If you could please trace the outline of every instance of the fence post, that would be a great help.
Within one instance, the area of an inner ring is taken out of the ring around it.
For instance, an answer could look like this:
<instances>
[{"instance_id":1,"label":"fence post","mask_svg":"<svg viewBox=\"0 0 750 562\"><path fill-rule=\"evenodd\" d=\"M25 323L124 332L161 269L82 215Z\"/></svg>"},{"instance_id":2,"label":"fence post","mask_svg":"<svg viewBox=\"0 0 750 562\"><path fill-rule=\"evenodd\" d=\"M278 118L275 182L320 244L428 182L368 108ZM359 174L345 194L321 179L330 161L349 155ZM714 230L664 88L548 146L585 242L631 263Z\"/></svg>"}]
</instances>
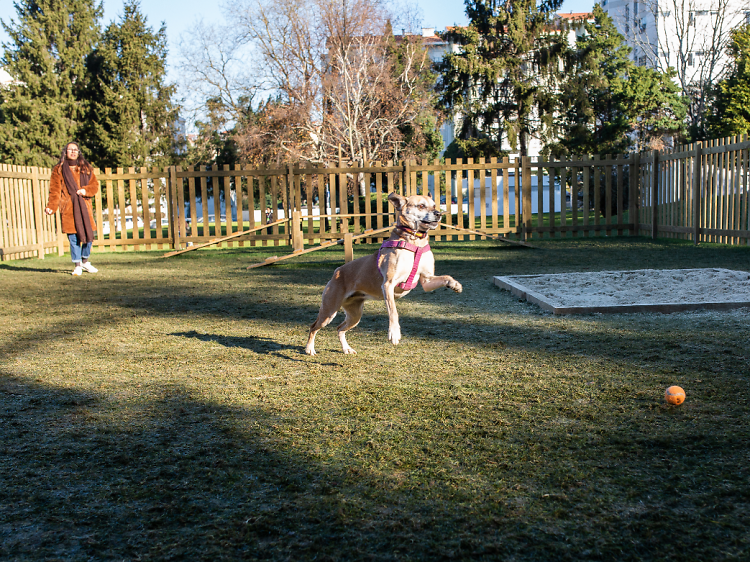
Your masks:
<instances>
[{"instance_id":1,"label":"fence post","mask_svg":"<svg viewBox=\"0 0 750 562\"><path fill-rule=\"evenodd\" d=\"M531 213L531 164L529 155L522 157L522 206L523 228L523 240L526 241L531 237L531 228L532 224Z\"/></svg>"},{"instance_id":2,"label":"fence post","mask_svg":"<svg viewBox=\"0 0 750 562\"><path fill-rule=\"evenodd\" d=\"M353 261L354 257L353 256L353 233L346 233L344 236L344 246L345 256L344 258L346 263Z\"/></svg>"},{"instance_id":3,"label":"fence post","mask_svg":"<svg viewBox=\"0 0 750 562\"><path fill-rule=\"evenodd\" d=\"M170 246L173 250L181 250L179 226L179 214L177 192L177 175L175 166L169 166L170 189L168 191L169 195L168 199L169 215L169 220L171 224L172 237ZM219 217L215 217L215 224L218 224L220 219ZM120 202L121 209L124 209L124 202ZM215 189L215 196L218 197L218 191ZM121 221L123 220L121 215ZM123 228L123 234L125 232Z\"/></svg>"},{"instance_id":4,"label":"fence post","mask_svg":"<svg viewBox=\"0 0 750 562\"><path fill-rule=\"evenodd\" d=\"M32 198L34 209L35 218L36 242L38 259L45 259L44 242L44 214L40 183L39 180L39 168L35 166L31 167L32 181Z\"/></svg>"},{"instance_id":5,"label":"fence post","mask_svg":"<svg viewBox=\"0 0 750 562\"><path fill-rule=\"evenodd\" d=\"M410 190L411 189L410 182L410 173L411 175L410 160L404 160L404 177L403 196L407 197L411 195Z\"/></svg>"},{"instance_id":6,"label":"fence post","mask_svg":"<svg viewBox=\"0 0 750 562\"><path fill-rule=\"evenodd\" d=\"M657 216L658 204L658 194L659 162L659 150L653 150L653 166L652 171L651 192L652 214L652 239L656 240L658 232Z\"/></svg>"},{"instance_id":7,"label":"fence post","mask_svg":"<svg viewBox=\"0 0 750 562\"><path fill-rule=\"evenodd\" d=\"M701 211L701 169L702 147L702 142L696 142L694 152L693 183L692 187L693 191L693 215L694 229L693 233L694 245L698 245L701 231L700 221Z\"/></svg>"},{"instance_id":8,"label":"fence post","mask_svg":"<svg viewBox=\"0 0 750 562\"><path fill-rule=\"evenodd\" d=\"M640 167L640 153L633 153L632 156L630 174L630 187L629 204L630 234L634 236L638 234L639 224L639 189Z\"/></svg>"},{"instance_id":9,"label":"fence post","mask_svg":"<svg viewBox=\"0 0 750 562\"><path fill-rule=\"evenodd\" d=\"M303 236L301 225L302 218L301 217L301 212L297 210L293 210L292 213L291 228L291 232L293 252L303 251L304 247Z\"/></svg>"},{"instance_id":10,"label":"fence post","mask_svg":"<svg viewBox=\"0 0 750 562\"><path fill-rule=\"evenodd\" d=\"M289 162L287 169L287 183L285 193L287 193L285 215L288 218L292 218L292 223L291 228L288 229L287 236L289 242L292 246L294 251L296 250L295 241L295 233L294 228L299 226L297 221L294 220L293 215L293 210L295 207L295 203L294 199L295 195L294 172L293 164Z\"/></svg>"}]
</instances>

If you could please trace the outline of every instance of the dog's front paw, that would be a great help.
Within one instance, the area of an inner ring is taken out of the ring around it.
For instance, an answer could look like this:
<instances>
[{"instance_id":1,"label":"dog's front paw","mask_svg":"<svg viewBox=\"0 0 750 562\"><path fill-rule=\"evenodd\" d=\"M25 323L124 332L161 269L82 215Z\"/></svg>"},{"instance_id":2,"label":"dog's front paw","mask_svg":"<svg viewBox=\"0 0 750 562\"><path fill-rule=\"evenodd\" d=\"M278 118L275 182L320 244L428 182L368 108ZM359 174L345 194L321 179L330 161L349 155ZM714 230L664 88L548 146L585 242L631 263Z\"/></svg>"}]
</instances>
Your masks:
<instances>
[{"instance_id":1,"label":"dog's front paw","mask_svg":"<svg viewBox=\"0 0 750 562\"><path fill-rule=\"evenodd\" d=\"M400 341L401 337L400 327L389 328L388 337L389 341L394 345L398 345Z\"/></svg>"},{"instance_id":2,"label":"dog's front paw","mask_svg":"<svg viewBox=\"0 0 750 562\"><path fill-rule=\"evenodd\" d=\"M307 346L305 350L306 354L312 356L316 355L316 353L314 347L308 346Z\"/></svg>"},{"instance_id":3,"label":"dog's front paw","mask_svg":"<svg viewBox=\"0 0 750 562\"><path fill-rule=\"evenodd\" d=\"M447 287L457 293L461 293L462 291L462 285L458 282L453 279L451 279L448 284Z\"/></svg>"}]
</instances>

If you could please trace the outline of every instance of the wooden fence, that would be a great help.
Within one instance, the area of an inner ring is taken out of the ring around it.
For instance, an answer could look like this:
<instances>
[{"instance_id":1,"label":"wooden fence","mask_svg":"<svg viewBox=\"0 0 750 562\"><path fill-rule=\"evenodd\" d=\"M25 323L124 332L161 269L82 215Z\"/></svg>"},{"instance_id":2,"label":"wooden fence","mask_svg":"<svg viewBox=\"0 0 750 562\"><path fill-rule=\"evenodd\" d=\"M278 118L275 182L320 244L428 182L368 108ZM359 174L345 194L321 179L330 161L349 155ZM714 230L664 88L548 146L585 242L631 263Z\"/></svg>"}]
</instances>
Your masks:
<instances>
[{"instance_id":1,"label":"wooden fence","mask_svg":"<svg viewBox=\"0 0 750 562\"><path fill-rule=\"evenodd\" d=\"M750 140L733 138L686 146L673 150L628 155L580 157L570 160L537 161L527 158L433 162L370 163L362 166L307 166L293 165L272 169L239 167L216 169L201 167L182 169L178 167L96 171L101 187L93 202L97 229L94 251L146 249L178 249L274 222L272 226L224 242L222 246L312 245L389 226L395 217L386 197L391 190L404 194L429 193L445 212L444 223L517 239L638 234L747 245L750 233L748 210L748 165ZM66 237L60 230L60 215L44 215L51 169L0 165L0 257L9 260L67 251ZM460 240L478 238L440 226L433 234L433 238ZM360 241L375 242L387 237L387 233L376 233Z\"/></svg>"}]
</instances>

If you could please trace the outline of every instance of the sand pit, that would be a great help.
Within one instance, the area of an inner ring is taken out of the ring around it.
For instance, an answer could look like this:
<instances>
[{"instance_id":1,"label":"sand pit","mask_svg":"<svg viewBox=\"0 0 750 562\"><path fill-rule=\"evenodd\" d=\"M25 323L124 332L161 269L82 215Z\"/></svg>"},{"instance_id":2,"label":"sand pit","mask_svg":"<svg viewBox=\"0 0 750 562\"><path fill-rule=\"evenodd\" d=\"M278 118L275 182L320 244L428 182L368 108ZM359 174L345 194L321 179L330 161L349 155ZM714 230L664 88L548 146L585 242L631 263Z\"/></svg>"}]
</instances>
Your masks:
<instances>
[{"instance_id":1,"label":"sand pit","mask_svg":"<svg viewBox=\"0 0 750 562\"><path fill-rule=\"evenodd\" d=\"M709 268L702 269L611 271L595 272L495 277L495 284L555 314L572 314L624 312L673 312L702 309L713 309L717 310L750 307L750 272Z\"/></svg>"}]
</instances>

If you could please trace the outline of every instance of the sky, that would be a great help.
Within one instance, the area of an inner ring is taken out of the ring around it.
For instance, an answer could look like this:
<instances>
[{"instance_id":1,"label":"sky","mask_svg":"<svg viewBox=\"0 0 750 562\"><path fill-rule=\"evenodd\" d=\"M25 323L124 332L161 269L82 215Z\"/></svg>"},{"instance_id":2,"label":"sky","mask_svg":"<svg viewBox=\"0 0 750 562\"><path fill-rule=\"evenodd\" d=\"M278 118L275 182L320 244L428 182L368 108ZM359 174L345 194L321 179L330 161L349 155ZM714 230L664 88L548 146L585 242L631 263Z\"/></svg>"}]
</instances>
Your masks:
<instances>
[{"instance_id":1,"label":"sky","mask_svg":"<svg viewBox=\"0 0 750 562\"><path fill-rule=\"evenodd\" d=\"M220 2L208 0L141 0L141 10L147 16L149 24L157 29L163 20L166 24L170 48L170 58L175 56L180 36L186 32L197 21L202 20L208 23L222 21ZM444 30L446 26L467 24L467 20L464 11L464 4L462 0L416 0L423 13L423 27L433 27L439 30ZM104 0L104 23L119 19L123 12L123 4L121 0ZM561 12L582 12L591 10L595 0L564 0ZM0 0L0 18L6 23L17 18L13 0ZM7 42L9 36L0 28L0 41Z\"/></svg>"},{"instance_id":2,"label":"sky","mask_svg":"<svg viewBox=\"0 0 750 562\"><path fill-rule=\"evenodd\" d=\"M177 83L179 77L173 67L178 58L178 47L180 39L198 20L209 24L223 21L220 1L212 0L141 0L141 11L146 15L149 25L156 29L160 28L162 21L166 23L169 46L168 63L168 81ZM432 27L439 31L444 30L446 26L467 24L463 0L414 0L421 9L423 17L422 27ZM103 26L120 19L123 14L123 0L103 0L104 11ZM560 12L590 12L595 0L564 0ZM17 14L13 4L15 0L0 0L0 19L6 24L17 20ZM4 29L0 28L0 42L6 43L9 38Z\"/></svg>"}]
</instances>

